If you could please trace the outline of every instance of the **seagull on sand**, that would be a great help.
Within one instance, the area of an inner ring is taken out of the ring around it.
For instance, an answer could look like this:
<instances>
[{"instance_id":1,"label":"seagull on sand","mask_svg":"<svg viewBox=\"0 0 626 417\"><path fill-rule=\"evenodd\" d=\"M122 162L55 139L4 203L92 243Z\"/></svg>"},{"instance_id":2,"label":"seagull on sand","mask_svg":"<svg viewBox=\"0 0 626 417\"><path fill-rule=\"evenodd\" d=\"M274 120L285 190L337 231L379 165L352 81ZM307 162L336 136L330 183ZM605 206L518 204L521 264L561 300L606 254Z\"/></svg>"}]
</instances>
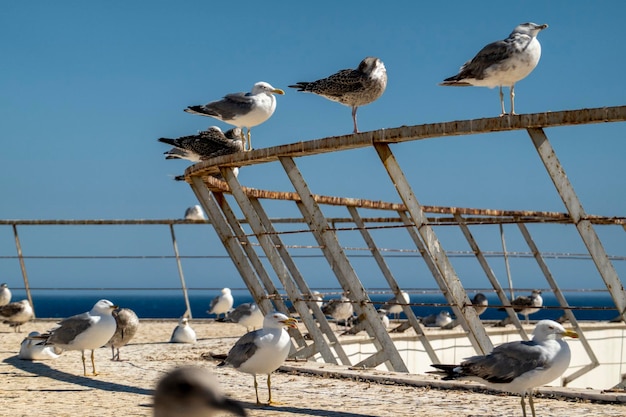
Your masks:
<instances>
[{"instance_id":1,"label":"seagull on sand","mask_svg":"<svg viewBox=\"0 0 626 417\"><path fill-rule=\"evenodd\" d=\"M358 107L371 103L376 100L384 93L387 83L387 76L386 69L383 63L379 58L373 57L367 57L360 62L358 69L344 69L328 77L311 82L299 82L288 87L298 89L298 91L309 92L326 98L332 101L338 102L352 108L352 116L354 128L354 133L358 133L357 120L356 114Z\"/></svg>"},{"instance_id":2,"label":"seagull on sand","mask_svg":"<svg viewBox=\"0 0 626 417\"><path fill-rule=\"evenodd\" d=\"M112 360L120 361L120 347L124 346L129 343L136 333L139 326L139 320L135 312L128 308L122 308L118 310L114 310L112 314L116 321L116 331L106 345L111 347L112 355Z\"/></svg>"},{"instance_id":3,"label":"seagull on sand","mask_svg":"<svg viewBox=\"0 0 626 417\"><path fill-rule=\"evenodd\" d=\"M38 331L32 331L21 343L18 358L22 360L49 360L56 359L62 352L62 350L51 346L42 346L36 338L41 335Z\"/></svg>"},{"instance_id":4,"label":"seagull on sand","mask_svg":"<svg viewBox=\"0 0 626 417\"><path fill-rule=\"evenodd\" d=\"M472 306L473 306L475 310L477 315L479 316L485 312L487 308L488 304L488 300L486 296L482 293L476 293L473 298L472 301Z\"/></svg>"},{"instance_id":5,"label":"seagull on sand","mask_svg":"<svg viewBox=\"0 0 626 417\"><path fill-rule=\"evenodd\" d=\"M536 37L541 30L548 28L548 24L523 23L516 27L507 39L494 42L487 45L473 58L462 66L458 74L445 79L440 85L445 86L480 86L492 88L499 87L499 91L501 106L501 116L506 115L502 87L507 85L510 89L511 114L515 114L514 101L514 88L516 83L529 75L538 64L541 54L541 46Z\"/></svg>"},{"instance_id":6,"label":"seagull on sand","mask_svg":"<svg viewBox=\"0 0 626 417\"><path fill-rule=\"evenodd\" d=\"M529 324L529 320L528 316L537 312L540 310L543 304L543 300L540 290L533 290L530 296L519 296L514 299L511 303L516 313L524 316L526 324ZM508 317L504 319L504 324L508 323ZM506 310L503 308L498 309L501 311Z\"/></svg>"},{"instance_id":7,"label":"seagull on sand","mask_svg":"<svg viewBox=\"0 0 626 417\"><path fill-rule=\"evenodd\" d=\"M210 417L225 412L239 416L247 416L247 412L240 403L225 396L220 390L213 374L204 368L187 366L169 372L158 382L154 396L154 417Z\"/></svg>"},{"instance_id":8,"label":"seagull on sand","mask_svg":"<svg viewBox=\"0 0 626 417\"><path fill-rule=\"evenodd\" d=\"M254 330L263 326L264 316L260 309L256 303L242 303L235 308L234 310L227 312L223 321L226 322L238 323L242 326L246 327L247 331Z\"/></svg>"},{"instance_id":9,"label":"seagull on sand","mask_svg":"<svg viewBox=\"0 0 626 417\"><path fill-rule=\"evenodd\" d=\"M218 126L210 126L206 131L202 131L195 135L184 136L176 139L166 138L159 138L158 141L173 146L171 150L165 152L166 159L185 159L195 163L205 160L223 155L231 154L244 151L243 147L242 130L237 127L229 130L224 133Z\"/></svg>"},{"instance_id":10,"label":"seagull on sand","mask_svg":"<svg viewBox=\"0 0 626 417\"><path fill-rule=\"evenodd\" d=\"M209 306L209 310L206 311L210 314L215 314L219 317L220 314L225 314L233 308L234 300L230 288L223 288L221 291L221 295L214 297L211 301Z\"/></svg>"},{"instance_id":11,"label":"seagull on sand","mask_svg":"<svg viewBox=\"0 0 626 417\"><path fill-rule=\"evenodd\" d=\"M349 319L352 319L354 311L353 306L346 294L342 294L341 298L337 299L332 299L330 300L322 306L322 313L333 318L338 322L343 321L347 327Z\"/></svg>"},{"instance_id":12,"label":"seagull on sand","mask_svg":"<svg viewBox=\"0 0 626 417\"><path fill-rule=\"evenodd\" d=\"M0 307L0 315L3 319L3 323L7 324L12 327L14 327L14 332L21 332L21 325L31 320L34 316L34 312L31 305L27 299L21 300L21 301L9 303Z\"/></svg>"},{"instance_id":13,"label":"seagull on sand","mask_svg":"<svg viewBox=\"0 0 626 417\"><path fill-rule=\"evenodd\" d=\"M408 293L404 291L401 291L399 296L395 296L384 303L380 308L386 310L389 314L393 314L395 319L397 320L399 319L399 315L403 310L402 304L408 304L410 301L410 297Z\"/></svg>"},{"instance_id":14,"label":"seagull on sand","mask_svg":"<svg viewBox=\"0 0 626 417\"><path fill-rule=\"evenodd\" d=\"M220 100L203 105L190 106L183 111L188 113L212 117L234 126L247 129L247 149L244 147L248 151L252 149L251 144L251 136L250 129L268 120L273 114L276 108L276 100L274 94L284 95L284 91L280 89L275 88L266 82L257 82L249 93L243 93L243 92L228 94ZM240 131L241 137L244 140L243 131Z\"/></svg>"},{"instance_id":15,"label":"seagull on sand","mask_svg":"<svg viewBox=\"0 0 626 417\"><path fill-rule=\"evenodd\" d=\"M566 336L577 338L578 334L551 320L542 320L535 326L532 341L518 341L506 343L498 346L490 354L475 356L468 358L459 365L446 365L438 364L430 365L440 370L432 373L444 374L444 380L459 379L465 379L477 381L493 389L519 394L521 398L521 404L524 417L526 417L526 409L524 397L528 396L532 416L536 417L532 394L535 388L544 385L560 377L569 366L571 355L569 346L561 337Z\"/></svg>"},{"instance_id":16,"label":"seagull on sand","mask_svg":"<svg viewBox=\"0 0 626 417\"><path fill-rule=\"evenodd\" d=\"M94 351L98 348L104 346L111 338L114 334L116 329L116 321L112 314L113 310L119 308L108 300L102 299L97 302L90 311L77 315L72 316L59 322L57 327L42 335L33 337L36 339L43 339L43 345L50 345L65 350L80 350L83 364L84 375L87 376L84 351L88 349L91 350L92 374L98 375L95 365Z\"/></svg>"},{"instance_id":17,"label":"seagull on sand","mask_svg":"<svg viewBox=\"0 0 626 417\"><path fill-rule=\"evenodd\" d=\"M11 300L12 294L9 288L7 283L3 283L1 284L0 285L0 306L3 306L8 304Z\"/></svg>"},{"instance_id":18,"label":"seagull on sand","mask_svg":"<svg viewBox=\"0 0 626 417\"><path fill-rule=\"evenodd\" d=\"M239 339L229 352L225 360L217 366L223 366L228 365L233 366L236 370L253 375L257 404L261 404L258 394L257 374L267 374L268 400L267 405L276 404L272 401L271 386L271 373L280 367L288 356L291 346L291 339L284 327L297 328L297 321L281 313L275 312L266 315L264 319L263 328L247 333Z\"/></svg>"},{"instance_id":19,"label":"seagull on sand","mask_svg":"<svg viewBox=\"0 0 626 417\"><path fill-rule=\"evenodd\" d=\"M188 323L188 318L184 317L179 320L179 324L174 329L170 339L170 343L196 343L196 334L194 330L190 326Z\"/></svg>"}]
</instances>

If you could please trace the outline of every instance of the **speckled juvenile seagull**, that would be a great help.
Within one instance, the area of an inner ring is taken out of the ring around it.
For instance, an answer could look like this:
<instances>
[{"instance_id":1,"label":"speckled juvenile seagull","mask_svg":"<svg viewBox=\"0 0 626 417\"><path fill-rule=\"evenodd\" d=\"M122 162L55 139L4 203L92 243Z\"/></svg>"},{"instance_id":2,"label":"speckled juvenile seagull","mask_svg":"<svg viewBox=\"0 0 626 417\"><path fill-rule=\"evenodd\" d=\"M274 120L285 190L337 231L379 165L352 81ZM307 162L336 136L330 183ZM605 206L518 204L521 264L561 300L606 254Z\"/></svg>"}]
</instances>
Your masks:
<instances>
[{"instance_id":1,"label":"speckled juvenile seagull","mask_svg":"<svg viewBox=\"0 0 626 417\"><path fill-rule=\"evenodd\" d=\"M250 129L264 122L270 118L276 109L276 101L274 94L284 94L283 90L275 88L266 82L257 82L249 93L242 92L229 94L220 100L203 105L190 106L183 111L188 113L212 117L234 126L247 129L247 150L251 150L251 140ZM241 135L243 140L243 131Z\"/></svg>"},{"instance_id":2,"label":"speckled juvenile seagull","mask_svg":"<svg viewBox=\"0 0 626 417\"><path fill-rule=\"evenodd\" d=\"M173 148L165 153L167 159L185 159L195 163L218 156L230 154L243 151L244 146L242 136L242 130L239 128L234 128L223 133L219 127L215 126L211 126L206 131L202 131L195 135L184 136L176 139L164 138L159 138L158 141L173 146Z\"/></svg>"},{"instance_id":3,"label":"speckled juvenile seagull","mask_svg":"<svg viewBox=\"0 0 626 417\"><path fill-rule=\"evenodd\" d=\"M371 103L377 99L384 93L387 83L387 76L386 69L383 63L379 58L373 57L367 57L362 60L357 69L344 69L326 78L311 82L299 82L288 87L298 89L298 91L309 92L343 104L352 108L352 115L354 127L354 133L358 133L357 120L356 114L358 107Z\"/></svg>"},{"instance_id":4,"label":"speckled juvenile seagull","mask_svg":"<svg viewBox=\"0 0 626 417\"><path fill-rule=\"evenodd\" d=\"M502 87L507 85L510 89L511 114L515 114L514 101L514 84L529 75L538 64L541 54L541 46L536 37L540 31L548 27L547 24L538 25L534 23L523 23L516 27L507 39L494 42L487 45L472 59L464 64L457 75L446 79L439 85L446 86L480 86L492 88L498 86L502 111L501 116L506 114Z\"/></svg>"}]
</instances>

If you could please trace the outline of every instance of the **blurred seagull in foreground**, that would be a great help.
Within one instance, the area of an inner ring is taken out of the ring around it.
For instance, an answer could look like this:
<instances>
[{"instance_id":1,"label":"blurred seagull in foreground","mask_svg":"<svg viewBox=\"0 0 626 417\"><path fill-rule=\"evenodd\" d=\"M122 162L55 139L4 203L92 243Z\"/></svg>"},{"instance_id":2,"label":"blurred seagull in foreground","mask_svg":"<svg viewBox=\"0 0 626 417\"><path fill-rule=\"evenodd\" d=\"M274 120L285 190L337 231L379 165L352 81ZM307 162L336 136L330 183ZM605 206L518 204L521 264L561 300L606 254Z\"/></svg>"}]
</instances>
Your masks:
<instances>
[{"instance_id":1,"label":"blurred seagull in foreground","mask_svg":"<svg viewBox=\"0 0 626 417\"><path fill-rule=\"evenodd\" d=\"M184 219L189 220L206 220L206 217L202 208L200 205L193 205L195 206L188 207L185 212Z\"/></svg>"},{"instance_id":2,"label":"blurred seagull in foreground","mask_svg":"<svg viewBox=\"0 0 626 417\"><path fill-rule=\"evenodd\" d=\"M243 93L243 92L228 94L220 100L203 105L190 106L183 111L188 113L212 117L234 126L247 129L247 146L243 146L244 150L251 150L251 128L264 122L270 118L276 109L276 100L274 94L284 95L284 91L280 89L275 88L266 82L257 82L249 93ZM242 130L239 135L244 139Z\"/></svg>"},{"instance_id":3,"label":"blurred seagull in foreground","mask_svg":"<svg viewBox=\"0 0 626 417\"><path fill-rule=\"evenodd\" d=\"M516 341L502 344L498 346L488 355L479 355L468 358L459 365L450 365L436 364L430 365L440 370L431 372L442 375L444 380L461 379L471 380L479 382L490 388L520 394L523 414L526 417L526 408L524 398L528 396L532 417L536 417L533 400L533 392L534 388L544 385L560 377L570 365L571 353L568 344L562 340L563 336L578 338L578 334L572 331L564 329L562 325L551 320L543 320L538 322L533 332L533 337L531 341Z\"/></svg>"},{"instance_id":4,"label":"blurred seagull in foreground","mask_svg":"<svg viewBox=\"0 0 626 417\"><path fill-rule=\"evenodd\" d=\"M257 374L267 374L268 400L267 405L276 404L272 401L271 386L271 373L280 367L288 356L291 346L291 339L284 327L297 328L297 321L281 313L275 312L266 315L264 319L263 328L244 334L230 350L225 360L217 366L223 366L228 365L233 366L236 370L253 375L257 404L261 404L258 394Z\"/></svg>"},{"instance_id":5,"label":"blurred seagull in foreground","mask_svg":"<svg viewBox=\"0 0 626 417\"><path fill-rule=\"evenodd\" d=\"M208 314L216 314L219 319L220 314L225 314L233 308L234 300L230 288L223 288L220 295L217 296L212 299L209 306Z\"/></svg>"},{"instance_id":6,"label":"blurred seagull in foreground","mask_svg":"<svg viewBox=\"0 0 626 417\"><path fill-rule=\"evenodd\" d=\"M541 54L541 46L536 37L541 30L548 28L547 24L538 25L534 23L523 23L516 27L507 39L494 42L487 45L472 59L464 64L457 75L445 79L440 85L445 86L482 86L491 88L499 87L502 116L506 114L502 87L507 85L510 89L511 115L515 114L514 101L515 94L514 89L516 83L529 75L538 64Z\"/></svg>"},{"instance_id":7,"label":"blurred seagull in foreground","mask_svg":"<svg viewBox=\"0 0 626 417\"><path fill-rule=\"evenodd\" d=\"M121 361L120 356L120 347L127 345L136 333L139 326L139 319L134 311L128 308L123 308L116 310L114 310L112 314L116 321L116 331L106 345L111 347L112 355L112 360Z\"/></svg>"},{"instance_id":8,"label":"blurred seagull in foreground","mask_svg":"<svg viewBox=\"0 0 626 417\"><path fill-rule=\"evenodd\" d=\"M234 128L223 133L219 127L215 126L211 126L205 131L201 131L196 135L184 136L176 139L166 138L159 138L158 141L173 146L171 150L165 152L166 159L185 159L195 163L205 160L223 155L231 154L243 151L242 129L238 128Z\"/></svg>"},{"instance_id":9,"label":"blurred seagull in foreground","mask_svg":"<svg viewBox=\"0 0 626 417\"><path fill-rule=\"evenodd\" d=\"M225 396L221 391L214 376L207 370L203 368L186 366L169 372L158 382L154 396L154 417L210 417L225 412L239 416L247 416L247 412L240 403Z\"/></svg>"},{"instance_id":10,"label":"blurred seagull in foreground","mask_svg":"<svg viewBox=\"0 0 626 417\"><path fill-rule=\"evenodd\" d=\"M352 108L352 116L354 128L354 133L358 133L357 120L357 111L358 107L371 103L376 100L384 93L387 83L387 76L386 69L383 63L379 58L373 57L367 57L362 60L357 69L344 69L328 77L311 82L299 82L288 87L295 88L302 92L309 92L324 97L329 100L341 103Z\"/></svg>"},{"instance_id":11,"label":"blurred seagull in foreground","mask_svg":"<svg viewBox=\"0 0 626 417\"><path fill-rule=\"evenodd\" d=\"M196 343L196 334L195 332L188 323L188 318L184 317L179 320L179 324L174 329L170 339L170 343L188 343L192 344Z\"/></svg>"}]
</instances>

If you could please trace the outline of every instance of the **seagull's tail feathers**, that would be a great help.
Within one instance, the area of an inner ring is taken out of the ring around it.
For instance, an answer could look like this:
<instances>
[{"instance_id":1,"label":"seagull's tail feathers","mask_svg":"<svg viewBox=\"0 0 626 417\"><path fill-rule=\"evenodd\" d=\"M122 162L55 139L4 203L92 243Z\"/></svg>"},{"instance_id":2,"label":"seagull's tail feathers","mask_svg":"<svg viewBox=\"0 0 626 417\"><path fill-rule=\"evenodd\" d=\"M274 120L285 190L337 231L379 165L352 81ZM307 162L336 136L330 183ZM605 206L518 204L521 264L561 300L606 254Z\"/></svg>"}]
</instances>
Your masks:
<instances>
[{"instance_id":1,"label":"seagull's tail feathers","mask_svg":"<svg viewBox=\"0 0 626 417\"><path fill-rule=\"evenodd\" d=\"M434 374L442 376L444 380L451 380L456 379L461 376L458 370L458 365L440 364L431 364L431 366L439 370L435 371L428 371L427 374Z\"/></svg>"},{"instance_id":2,"label":"seagull's tail feathers","mask_svg":"<svg viewBox=\"0 0 626 417\"><path fill-rule=\"evenodd\" d=\"M159 138L158 141L172 146L177 146L177 142L176 139L164 138Z\"/></svg>"},{"instance_id":3,"label":"seagull's tail feathers","mask_svg":"<svg viewBox=\"0 0 626 417\"><path fill-rule=\"evenodd\" d=\"M184 111L188 113L193 114L212 117L216 116L220 116L217 113L206 106L201 105L197 105L195 106L188 106Z\"/></svg>"},{"instance_id":4,"label":"seagull's tail feathers","mask_svg":"<svg viewBox=\"0 0 626 417\"><path fill-rule=\"evenodd\" d=\"M443 82L439 83L439 86L457 86L462 87L467 86L471 86L471 84L467 82L462 79L457 75L446 79Z\"/></svg>"},{"instance_id":5,"label":"seagull's tail feathers","mask_svg":"<svg viewBox=\"0 0 626 417\"><path fill-rule=\"evenodd\" d=\"M290 88L294 88L299 90L298 91L308 92L312 91L311 88L310 88L313 83L309 82L298 82L297 84L287 86Z\"/></svg>"}]
</instances>

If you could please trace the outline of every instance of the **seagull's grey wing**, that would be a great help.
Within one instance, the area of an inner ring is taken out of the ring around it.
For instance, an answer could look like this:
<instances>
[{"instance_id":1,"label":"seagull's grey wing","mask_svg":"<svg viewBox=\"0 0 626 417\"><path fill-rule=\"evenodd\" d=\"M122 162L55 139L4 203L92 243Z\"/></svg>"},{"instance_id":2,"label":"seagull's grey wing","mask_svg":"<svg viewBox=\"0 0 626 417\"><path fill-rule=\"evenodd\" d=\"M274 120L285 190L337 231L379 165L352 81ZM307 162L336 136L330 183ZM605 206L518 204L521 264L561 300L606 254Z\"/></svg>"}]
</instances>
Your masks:
<instances>
[{"instance_id":1,"label":"seagull's grey wing","mask_svg":"<svg viewBox=\"0 0 626 417\"><path fill-rule=\"evenodd\" d=\"M191 106L190 109L198 111L198 107L200 108L200 112L212 116L216 116L224 120L232 120L241 115L249 113L255 106L254 96L247 93L233 93L227 95L221 100L212 102L202 106Z\"/></svg>"},{"instance_id":2,"label":"seagull's grey wing","mask_svg":"<svg viewBox=\"0 0 626 417\"><path fill-rule=\"evenodd\" d=\"M1 307L0 308L0 314L4 317L10 317L21 312L21 311L25 309L23 304L19 302L13 302L15 303L10 303Z\"/></svg>"},{"instance_id":3,"label":"seagull's grey wing","mask_svg":"<svg viewBox=\"0 0 626 417\"><path fill-rule=\"evenodd\" d=\"M515 50L512 45L508 40L501 40L489 44L479 51L477 55L471 60L465 63L457 76L450 78L459 79L475 78L479 80L484 78L486 69L494 65L496 65L511 57L511 56Z\"/></svg>"},{"instance_id":4,"label":"seagull's grey wing","mask_svg":"<svg viewBox=\"0 0 626 417\"><path fill-rule=\"evenodd\" d=\"M310 92L318 95L334 97L340 97L345 94L363 89L364 85L363 81L364 75L359 71L352 69L344 69L326 78L311 82L299 82L288 87L300 89L298 91Z\"/></svg>"},{"instance_id":5,"label":"seagull's grey wing","mask_svg":"<svg viewBox=\"0 0 626 417\"><path fill-rule=\"evenodd\" d=\"M237 323L242 319L252 314L252 303L243 303L236 307L233 311L228 314L228 321L232 322Z\"/></svg>"},{"instance_id":6,"label":"seagull's grey wing","mask_svg":"<svg viewBox=\"0 0 626 417\"><path fill-rule=\"evenodd\" d=\"M398 304L397 297L398 296L394 296L386 301L380 308L385 310L389 310L389 308Z\"/></svg>"},{"instance_id":7,"label":"seagull's grey wing","mask_svg":"<svg viewBox=\"0 0 626 417\"><path fill-rule=\"evenodd\" d=\"M544 366L544 362L542 358L544 353L535 342L529 341L520 341L503 344L497 347L487 356L477 356L469 358L460 365L463 376L476 376L492 383L509 383L517 377L527 372Z\"/></svg>"},{"instance_id":8,"label":"seagull's grey wing","mask_svg":"<svg viewBox=\"0 0 626 417\"><path fill-rule=\"evenodd\" d=\"M517 312L525 307L533 306L533 301L530 297L526 296L517 296L511 303L511 304Z\"/></svg>"},{"instance_id":9,"label":"seagull's grey wing","mask_svg":"<svg viewBox=\"0 0 626 417\"><path fill-rule=\"evenodd\" d=\"M237 368L248 360L256 351L258 347L254 339L262 333L262 329L260 329L247 333L239 339L229 352L227 358L223 361Z\"/></svg>"},{"instance_id":10,"label":"seagull's grey wing","mask_svg":"<svg viewBox=\"0 0 626 417\"><path fill-rule=\"evenodd\" d=\"M220 296L215 296L211 301L209 307L209 311L212 311L213 309L219 301L220 300Z\"/></svg>"},{"instance_id":11,"label":"seagull's grey wing","mask_svg":"<svg viewBox=\"0 0 626 417\"><path fill-rule=\"evenodd\" d=\"M321 309L324 314L332 316L335 312L340 304L340 300L336 299L332 299L327 302L329 303L324 304Z\"/></svg>"},{"instance_id":12,"label":"seagull's grey wing","mask_svg":"<svg viewBox=\"0 0 626 417\"><path fill-rule=\"evenodd\" d=\"M91 317L87 312L64 319L60 322L58 327L52 330L49 338L47 339L46 344L68 344L72 342L78 334L82 333L92 325L91 321Z\"/></svg>"}]
</instances>

